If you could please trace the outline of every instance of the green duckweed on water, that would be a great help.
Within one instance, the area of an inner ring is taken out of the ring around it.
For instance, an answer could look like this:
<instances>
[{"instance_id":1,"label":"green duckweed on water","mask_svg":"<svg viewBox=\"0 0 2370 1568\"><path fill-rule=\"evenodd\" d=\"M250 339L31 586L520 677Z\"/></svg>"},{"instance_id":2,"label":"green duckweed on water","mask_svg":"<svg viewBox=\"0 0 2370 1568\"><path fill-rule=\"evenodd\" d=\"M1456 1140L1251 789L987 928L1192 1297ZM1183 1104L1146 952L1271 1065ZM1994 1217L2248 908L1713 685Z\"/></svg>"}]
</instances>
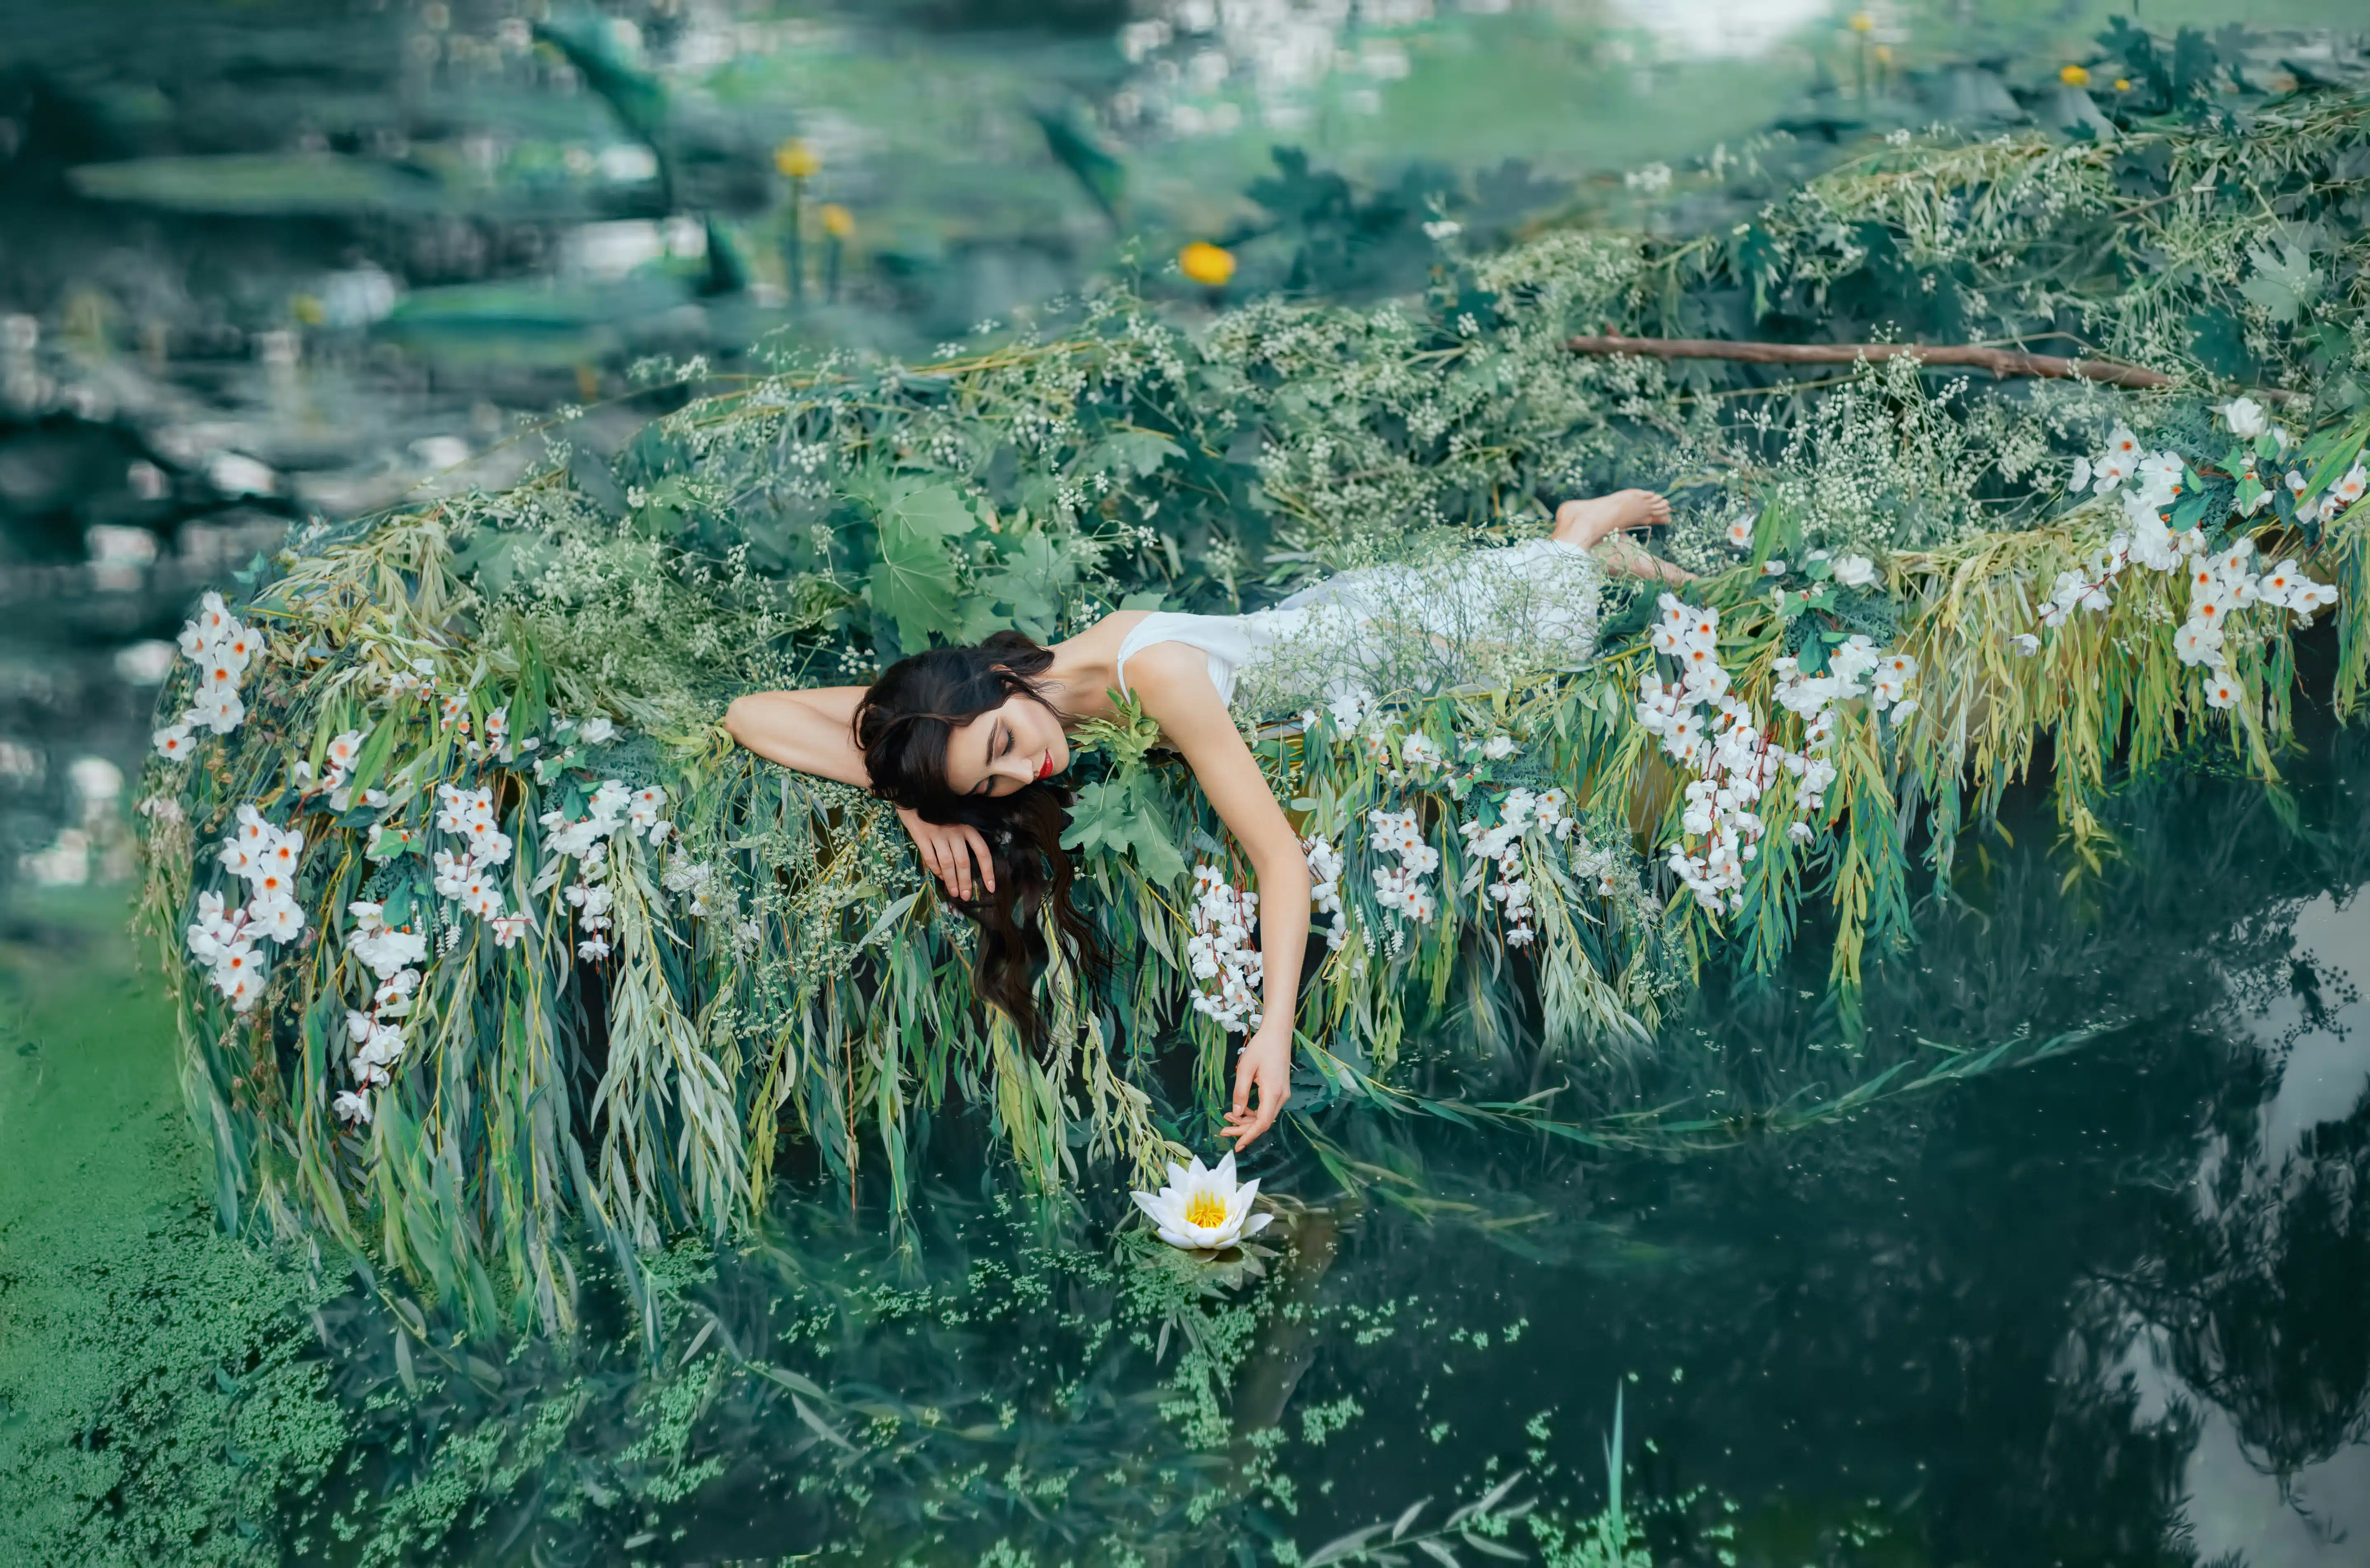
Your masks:
<instances>
[{"instance_id":1,"label":"green duckweed on water","mask_svg":"<svg viewBox=\"0 0 2370 1568\"><path fill-rule=\"evenodd\" d=\"M282 1501L316 1491L346 1440L348 1425L330 1394L327 1369L295 1331L318 1297L302 1275L223 1233L170 1061L155 1049L169 1015L153 977L139 977L121 934L119 900L103 895L65 905L45 900L16 917L44 921L56 936L4 949L8 1043L0 1129L9 1154L0 1168L0 1469L9 1495L0 1516L0 1555L14 1562L183 1562L224 1564L277 1562Z\"/></svg>"}]
</instances>

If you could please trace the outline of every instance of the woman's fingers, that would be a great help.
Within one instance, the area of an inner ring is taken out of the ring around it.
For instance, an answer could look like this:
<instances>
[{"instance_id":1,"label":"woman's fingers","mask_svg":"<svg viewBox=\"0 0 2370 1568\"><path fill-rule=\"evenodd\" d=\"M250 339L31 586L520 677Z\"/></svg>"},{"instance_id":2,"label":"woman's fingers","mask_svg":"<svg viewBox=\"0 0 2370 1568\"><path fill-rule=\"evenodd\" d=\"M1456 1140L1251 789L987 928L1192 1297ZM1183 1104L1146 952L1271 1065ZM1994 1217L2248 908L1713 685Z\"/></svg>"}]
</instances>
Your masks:
<instances>
[{"instance_id":1,"label":"woman's fingers","mask_svg":"<svg viewBox=\"0 0 2370 1568\"><path fill-rule=\"evenodd\" d=\"M959 830L947 830L942 839L942 851L948 861L957 896L967 902L972 898L973 873L969 846Z\"/></svg>"},{"instance_id":2,"label":"woman's fingers","mask_svg":"<svg viewBox=\"0 0 2370 1568\"><path fill-rule=\"evenodd\" d=\"M962 844L970 852L979 877L986 892L994 893L993 862L986 841L978 830L967 826L959 830Z\"/></svg>"},{"instance_id":3,"label":"woman's fingers","mask_svg":"<svg viewBox=\"0 0 2370 1568\"><path fill-rule=\"evenodd\" d=\"M1240 1113L1242 1119L1230 1119L1230 1124L1221 1131L1220 1136L1237 1139L1235 1149L1238 1152L1270 1129L1281 1110L1282 1096L1266 1094L1263 1088L1260 1108L1255 1112Z\"/></svg>"},{"instance_id":4,"label":"woman's fingers","mask_svg":"<svg viewBox=\"0 0 2370 1568\"><path fill-rule=\"evenodd\" d=\"M1235 1139L1237 1153L1271 1127L1288 1096L1288 1072L1269 1072L1266 1062L1256 1062L1247 1052L1238 1064L1233 1104L1219 1137ZM1250 1094L1256 1085L1260 1099L1256 1109L1251 1108Z\"/></svg>"},{"instance_id":5,"label":"woman's fingers","mask_svg":"<svg viewBox=\"0 0 2370 1568\"><path fill-rule=\"evenodd\" d=\"M926 871L938 879L951 897L959 892L957 867L949 842L949 835L928 825L915 824L913 830L914 842Z\"/></svg>"},{"instance_id":6,"label":"woman's fingers","mask_svg":"<svg viewBox=\"0 0 2370 1568\"><path fill-rule=\"evenodd\" d=\"M940 880L949 895L967 901L973 898L975 887L994 892L993 862L986 841L978 830L966 826L950 827L926 823L915 818L906 823L925 869Z\"/></svg>"}]
</instances>

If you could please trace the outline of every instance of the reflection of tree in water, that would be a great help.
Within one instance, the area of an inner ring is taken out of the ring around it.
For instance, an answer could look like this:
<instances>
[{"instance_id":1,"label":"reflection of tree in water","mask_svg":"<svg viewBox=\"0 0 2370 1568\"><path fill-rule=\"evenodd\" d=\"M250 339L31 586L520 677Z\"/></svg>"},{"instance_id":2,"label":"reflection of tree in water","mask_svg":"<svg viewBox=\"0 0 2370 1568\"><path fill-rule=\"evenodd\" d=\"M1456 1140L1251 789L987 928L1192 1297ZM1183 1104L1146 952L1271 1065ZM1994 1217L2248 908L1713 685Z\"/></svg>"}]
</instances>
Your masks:
<instances>
[{"instance_id":1,"label":"reflection of tree in water","mask_svg":"<svg viewBox=\"0 0 2370 1568\"><path fill-rule=\"evenodd\" d=\"M2166 1196L2146 1255L2134 1272L2111 1277L2111 1294L2159 1331L2172 1368L2188 1387L2230 1413L2250 1460L2271 1475L2290 1476L2370 1434L2370 1337L2364 1334L2363 1288L2370 1276L2370 1207L2362 1201L2370 1185L2370 1097L2343 1120L2319 1124L2274 1172L2238 1157L2218 1159L2196 1186Z\"/></svg>"}]
</instances>

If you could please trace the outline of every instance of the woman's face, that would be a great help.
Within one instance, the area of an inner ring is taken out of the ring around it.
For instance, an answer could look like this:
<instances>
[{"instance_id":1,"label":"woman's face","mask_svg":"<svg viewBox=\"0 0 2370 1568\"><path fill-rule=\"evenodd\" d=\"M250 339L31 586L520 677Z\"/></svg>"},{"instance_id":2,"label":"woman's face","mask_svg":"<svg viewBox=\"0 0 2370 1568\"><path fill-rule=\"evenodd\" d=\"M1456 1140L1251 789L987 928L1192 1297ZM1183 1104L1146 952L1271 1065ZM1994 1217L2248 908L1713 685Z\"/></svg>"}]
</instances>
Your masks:
<instances>
[{"instance_id":1,"label":"woman's face","mask_svg":"<svg viewBox=\"0 0 2370 1568\"><path fill-rule=\"evenodd\" d=\"M996 708L982 714L950 733L948 754L948 783L957 794L988 796L1008 795L1030 784L1062 773L1068 764L1070 754L1065 735L1057 717L1047 706L1028 696L1015 695Z\"/></svg>"}]
</instances>

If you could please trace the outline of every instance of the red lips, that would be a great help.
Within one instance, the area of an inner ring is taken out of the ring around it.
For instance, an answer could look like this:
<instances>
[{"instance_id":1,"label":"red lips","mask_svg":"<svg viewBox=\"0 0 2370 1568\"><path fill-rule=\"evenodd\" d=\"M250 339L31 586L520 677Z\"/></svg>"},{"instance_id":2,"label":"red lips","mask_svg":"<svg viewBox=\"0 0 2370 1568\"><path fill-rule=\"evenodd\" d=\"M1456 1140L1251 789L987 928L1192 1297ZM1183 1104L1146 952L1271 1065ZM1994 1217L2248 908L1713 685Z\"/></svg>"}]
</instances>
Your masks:
<instances>
[{"instance_id":1,"label":"red lips","mask_svg":"<svg viewBox=\"0 0 2370 1568\"><path fill-rule=\"evenodd\" d=\"M1053 757L1050 750L1044 756L1036 776L1037 780L1041 781L1053 775L1055 771Z\"/></svg>"}]
</instances>

